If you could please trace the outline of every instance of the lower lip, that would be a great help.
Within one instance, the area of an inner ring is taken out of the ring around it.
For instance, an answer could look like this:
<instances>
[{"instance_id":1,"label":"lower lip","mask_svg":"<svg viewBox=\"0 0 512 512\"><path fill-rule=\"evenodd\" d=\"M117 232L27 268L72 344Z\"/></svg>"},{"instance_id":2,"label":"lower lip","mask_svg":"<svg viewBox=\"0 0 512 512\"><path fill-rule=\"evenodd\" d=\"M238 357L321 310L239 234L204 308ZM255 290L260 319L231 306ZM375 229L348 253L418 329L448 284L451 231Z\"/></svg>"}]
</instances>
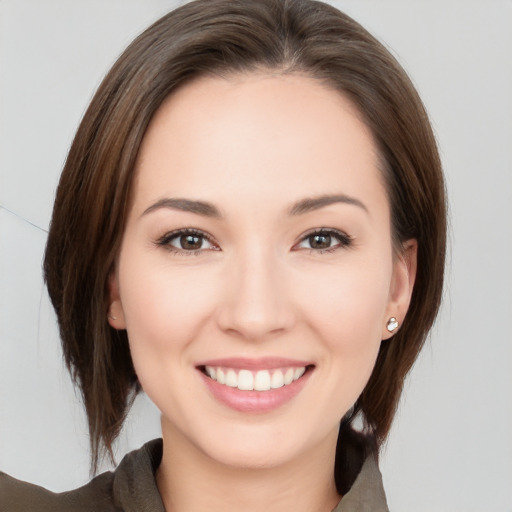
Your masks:
<instances>
[{"instance_id":1,"label":"lower lip","mask_svg":"<svg viewBox=\"0 0 512 512\"><path fill-rule=\"evenodd\" d=\"M312 373L309 369L302 377L288 385L266 391L244 391L221 384L205 375L202 371L198 370L203 380L215 399L232 409L240 412L255 413L264 413L269 412L278 408L290 401L301 391Z\"/></svg>"}]
</instances>

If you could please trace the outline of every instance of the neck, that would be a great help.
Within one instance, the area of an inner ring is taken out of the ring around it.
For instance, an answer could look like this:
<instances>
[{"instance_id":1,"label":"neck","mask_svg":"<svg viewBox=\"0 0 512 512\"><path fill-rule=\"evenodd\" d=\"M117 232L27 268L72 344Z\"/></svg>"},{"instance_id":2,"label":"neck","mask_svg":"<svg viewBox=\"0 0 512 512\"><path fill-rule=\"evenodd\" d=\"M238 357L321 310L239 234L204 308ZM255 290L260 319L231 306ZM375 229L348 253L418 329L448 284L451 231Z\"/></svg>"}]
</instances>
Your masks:
<instances>
[{"instance_id":1,"label":"neck","mask_svg":"<svg viewBox=\"0 0 512 512\"><path fill-rule=\"evenodd\" d=\"M197 512L201 511L218 512L228 510L244 510L244 512L275 512L285 510L294 510L294 512L330 512L335 508L340 499L336 489L334 478L334 461L337 432L333 433L326 442L293 460L277 466L252 468L228 466L213 459L200 450L168 425L162 423L164 446L162 461L156 475L157 485L167 512Z\"/></svg>"}]
</instances>

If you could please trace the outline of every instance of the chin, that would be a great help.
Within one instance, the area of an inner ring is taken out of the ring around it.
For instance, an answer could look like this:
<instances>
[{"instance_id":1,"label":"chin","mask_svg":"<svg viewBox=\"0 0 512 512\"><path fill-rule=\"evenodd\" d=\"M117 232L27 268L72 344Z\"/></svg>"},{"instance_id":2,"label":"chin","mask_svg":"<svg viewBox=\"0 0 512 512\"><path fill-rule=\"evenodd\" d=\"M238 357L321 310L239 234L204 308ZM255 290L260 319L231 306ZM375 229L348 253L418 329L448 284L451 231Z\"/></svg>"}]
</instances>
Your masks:
<instances>
[{"instance_id":1,"label":"chin","mask_svg":"<svg viewBox=\"0 0 512 512\"><path fill-rule=\"evenodd\" d=\"M229 450L224 449L220 452L214 451L210 456L219 463L226 466L243 470L264 469L269 469L281 466L295 459L298 455L294 450L286 451L276 451L275 446L268 446L263 449L256 449L248 445L236 447L232 446Z\"/></svg>"},{"instance_id":2,"label":"chin","mask_svg":"<svg viewBox=\"0 0 512 512\"><path fill-rule=\"evenodd\" d=\"M274 429L270 427L264 428L259 424L253 428L229 428L229 436L220 436L213 432L209 443L203 443L203 451L212 459L226 466L242 469L258 469L273 468L301 458L311 447L303 440L311 437L306 434L300 437L296 431L294 436L290 436L290 429Z\"/></svg>"}]
</instances>

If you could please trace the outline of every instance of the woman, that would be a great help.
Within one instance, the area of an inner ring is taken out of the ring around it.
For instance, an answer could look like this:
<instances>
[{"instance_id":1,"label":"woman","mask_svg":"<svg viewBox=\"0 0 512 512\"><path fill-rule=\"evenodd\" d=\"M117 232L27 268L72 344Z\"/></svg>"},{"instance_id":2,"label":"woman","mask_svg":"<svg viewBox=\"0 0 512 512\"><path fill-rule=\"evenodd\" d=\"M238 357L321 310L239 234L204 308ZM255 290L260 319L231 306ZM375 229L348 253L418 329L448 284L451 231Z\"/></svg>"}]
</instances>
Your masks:
<instances>
[{"instance_id":1,"label":"woman","mask_svg":"<svg viewBox=\"0 0 512 512\"><path fill-rule=\"evenodd\" d=\"M162 18L130 45L101 84L77 132L59 184L45 258L45 279L58 317L66 360L81 390L89 421L94 468L103 449L110 453L133 398L142 388L162 411L162 438L125 457L116 472L101 475L83 488L59 496L1 475L2 510L188 510L367 510L387 510L377 463L378 450L387 436L406 375L419 352L439 306L443 276L445 241L444 185L436 145L423 106L406 75L389 53L357 23L333 8L313 1L194 1Z\"/></svg>"}]
</instances>

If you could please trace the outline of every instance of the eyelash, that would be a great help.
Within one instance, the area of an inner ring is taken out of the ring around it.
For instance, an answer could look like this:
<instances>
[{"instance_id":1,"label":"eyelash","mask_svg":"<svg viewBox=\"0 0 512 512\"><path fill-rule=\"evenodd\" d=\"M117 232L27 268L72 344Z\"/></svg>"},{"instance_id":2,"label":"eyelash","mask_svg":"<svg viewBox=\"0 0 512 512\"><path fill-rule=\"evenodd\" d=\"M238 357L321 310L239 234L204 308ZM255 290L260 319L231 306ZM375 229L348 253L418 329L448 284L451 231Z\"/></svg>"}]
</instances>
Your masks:
<instances>
[{"instance_id":1,"label":"eyelash","mask_svg":"<svg viewBox=\"0 0 512 512\"><path fill-rule=\"evenodd\" d=\"M203 232L192 228L186 228L167 233L159 239L157 240L156 245L163 247L167 250L174 254L180 255L191 256L198 256L204 251L201 249L187 251L189 250L179 249L170 245L171 241L181 236L185 236L190 235L200 237L206 239L209 243L213 244L215 243L212 238Z\"/></svg>"},{"instance_id":2,"label":"eyelash","mask_svg":"<svg viewBox=\"0 0 512 512\"><path fill-rule=\"evenodd\" d=\"M324 249L305 248L311 253L332 253L340 249L349 247L352 245L353 241L352 237L341 231L330 228L319 228L311 231L305 234L302 238L300 242L302 242L315 235L320 235L329 236L337 240L340 243L334 246Z\"/></svg>"},{"instance_id":3,"label":"eyelash","mask_svg":"<svg viewBox=\"0 0 512 512\"><path fill-rule=\"evenodd\" d=\"M199 237L205 239L211 244L215 244L214 240L207 234L199 230L191 228L182 229L167 233L156 241L156 245L164 248L173 254L191 256L199 256L205 249L190 250L178 249L170 244L173 240L181 236L185 236L190 235ZM321 228L306 233L300 241L300 243L316 235L330 236L338 240L339 244L333 246L325 249L305 248L311 253L332 253L342 248L347 248L352 245L353 239L345 233L331 228Z\"/></svg>"}]
</instances>

